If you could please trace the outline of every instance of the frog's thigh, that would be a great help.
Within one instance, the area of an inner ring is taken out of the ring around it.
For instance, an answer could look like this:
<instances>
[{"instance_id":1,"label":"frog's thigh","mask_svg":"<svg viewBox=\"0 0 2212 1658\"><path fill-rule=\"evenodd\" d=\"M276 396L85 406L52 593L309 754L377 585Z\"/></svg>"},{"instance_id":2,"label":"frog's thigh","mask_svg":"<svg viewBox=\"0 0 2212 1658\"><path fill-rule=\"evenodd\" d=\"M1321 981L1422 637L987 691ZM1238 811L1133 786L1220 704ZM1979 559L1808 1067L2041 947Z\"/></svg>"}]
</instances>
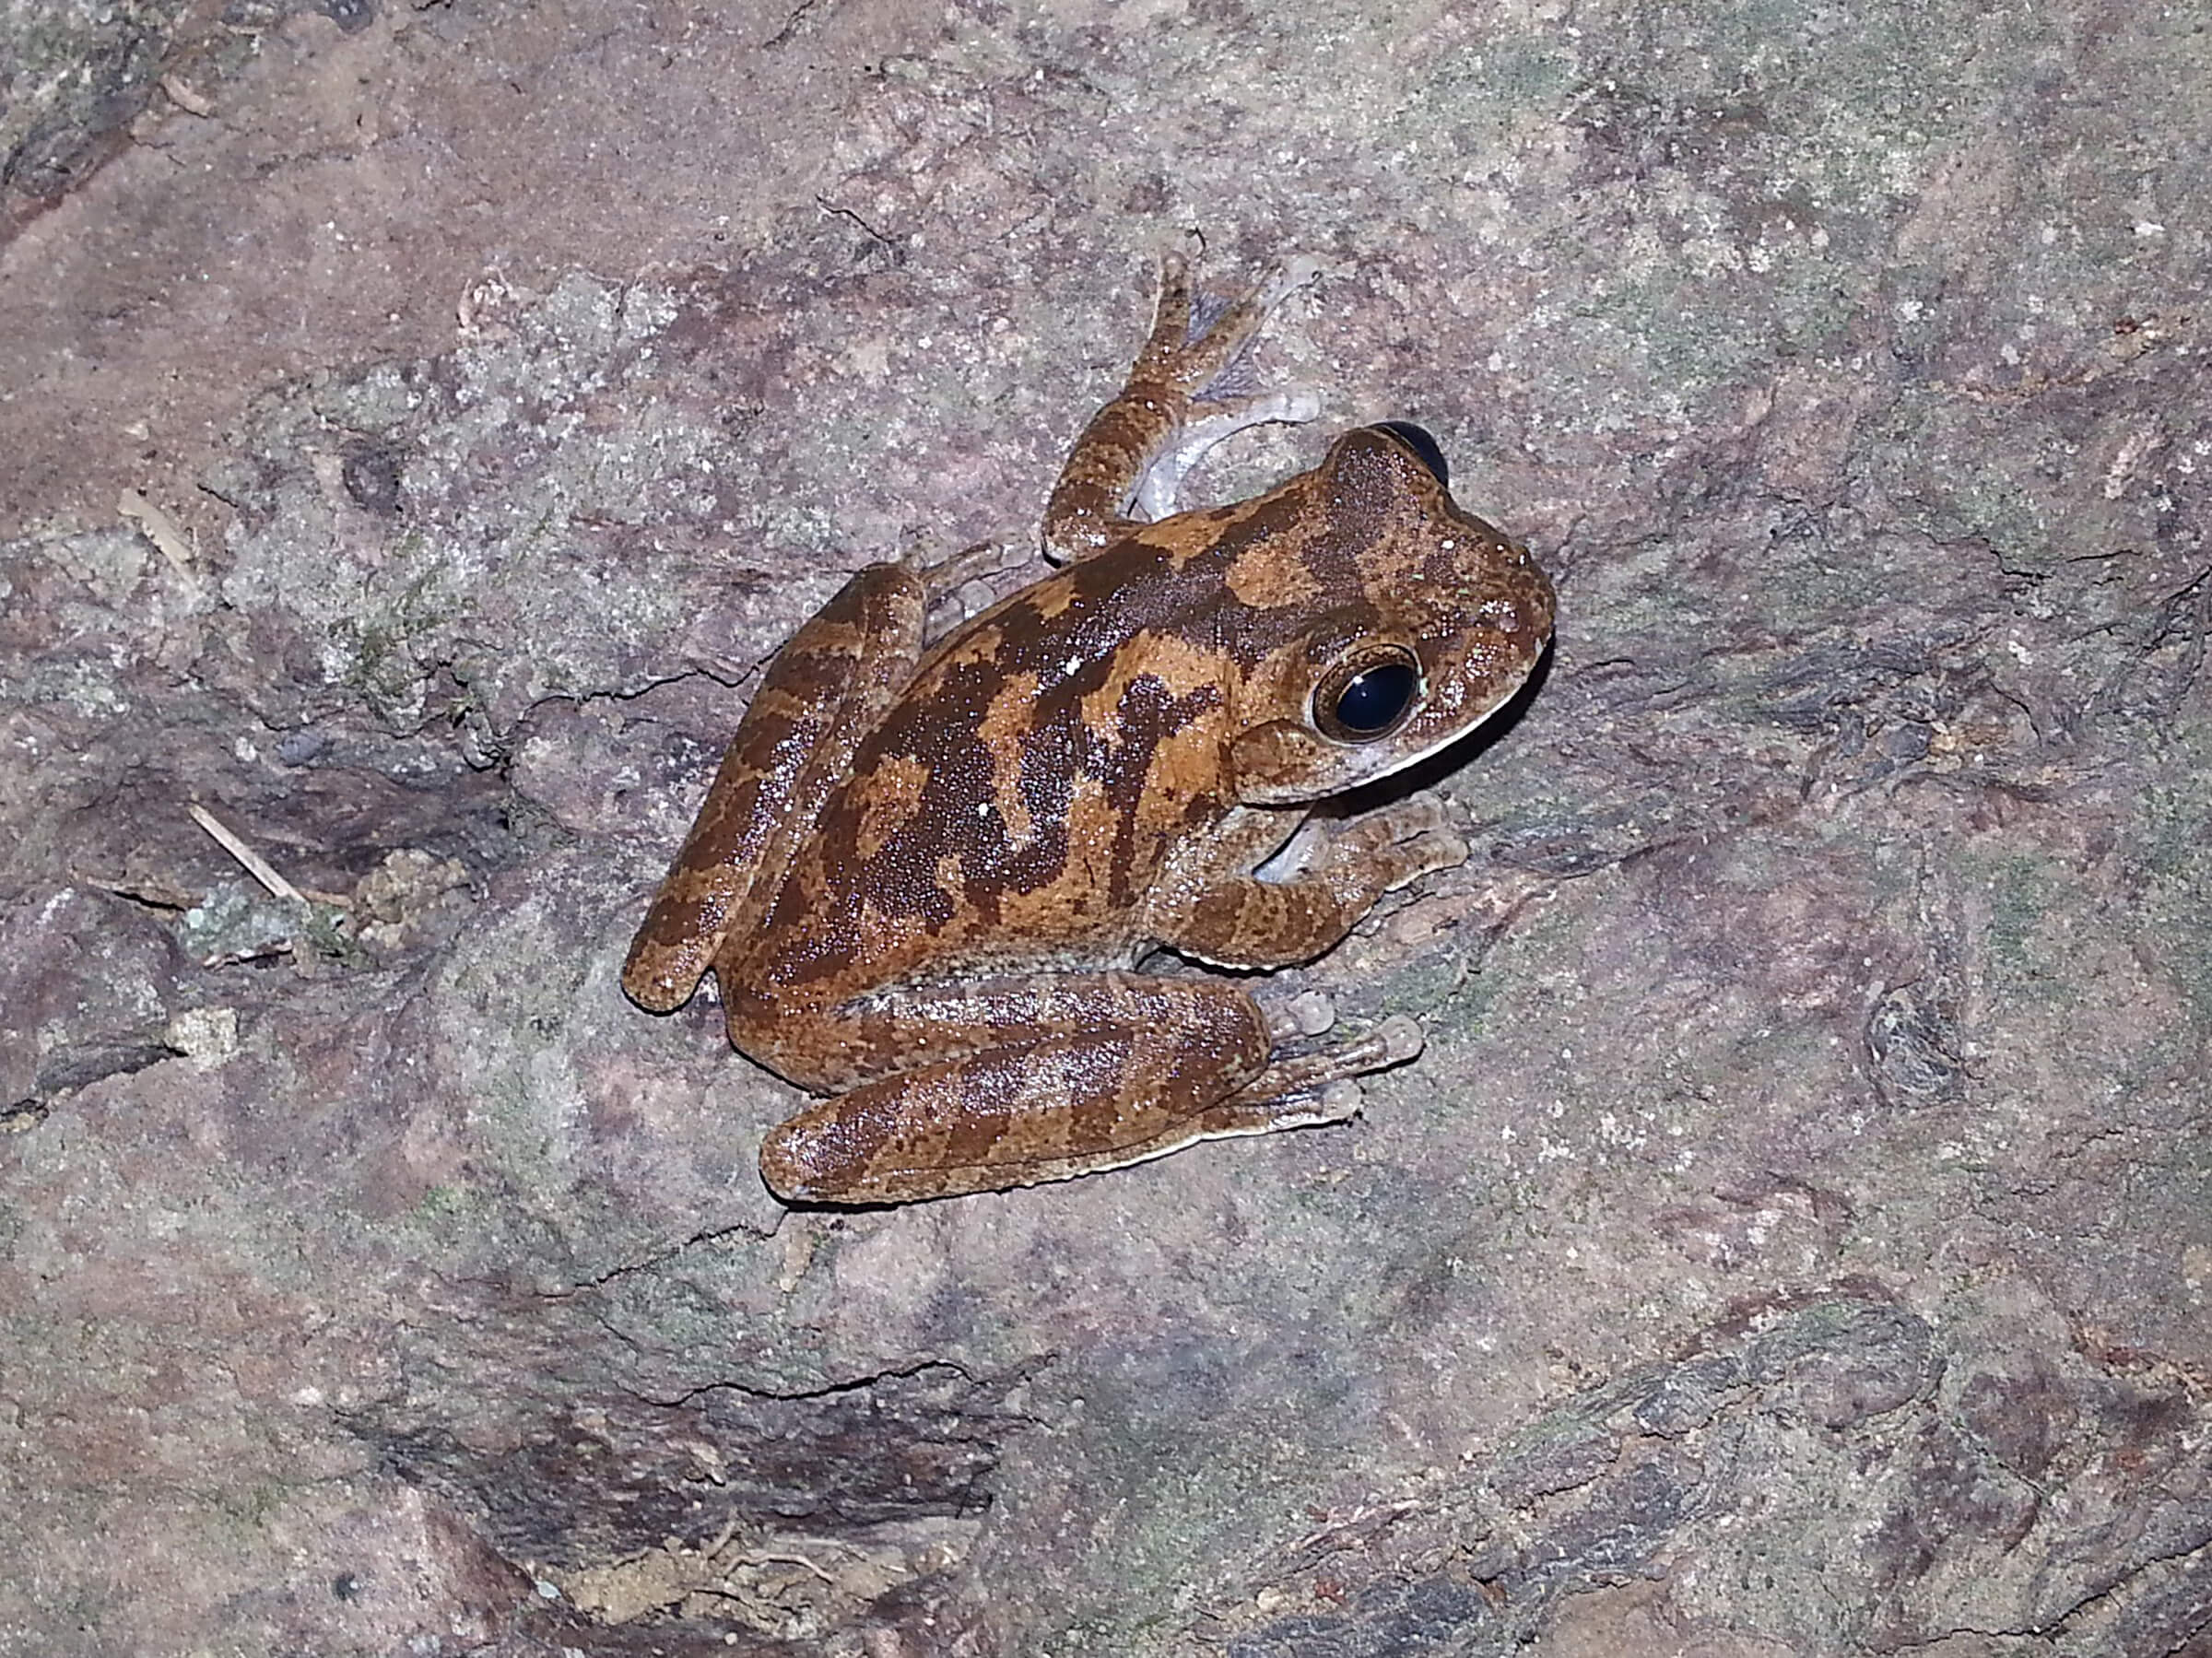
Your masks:
<instances>
[{"instance_id":1,"label":"frog's thigh","mask_svg":"<svg viewBox=\"0 0 2212 1658\"><path fill-rule=\"evenodd\" d=\"M1079 1031L1007 1026L997 1045L869 1082L810 1108L771 1132L760 1153L762 1174L772 1190L792 1202L885 1203L1022 1186L1145 1160L1216 1134L1255 1132L1251 1125L1205 1127L1206 1113L1265 1071L1270 1044L1265 1017L1242 988L1211 982L1145 980L1152 1018Z\"/></svg>"},{"instance_id":2,"label":"frog's thigh","mask_svg":"<svg viewBox=\"0 0 2212 1658\"><path fill-rule=\"evenodd\" d=\"M910 677L921 647L925 595L923 581L904 566L879 563L861 570L776 653L736 730L710 792L631 945L622 977L626 992L649 1011L671 1011L688 998L758 882L772 888L783 869L776 843L779 829L811 820L823 797L843 774L858 739Z\"/></svg>"}]
</instances>

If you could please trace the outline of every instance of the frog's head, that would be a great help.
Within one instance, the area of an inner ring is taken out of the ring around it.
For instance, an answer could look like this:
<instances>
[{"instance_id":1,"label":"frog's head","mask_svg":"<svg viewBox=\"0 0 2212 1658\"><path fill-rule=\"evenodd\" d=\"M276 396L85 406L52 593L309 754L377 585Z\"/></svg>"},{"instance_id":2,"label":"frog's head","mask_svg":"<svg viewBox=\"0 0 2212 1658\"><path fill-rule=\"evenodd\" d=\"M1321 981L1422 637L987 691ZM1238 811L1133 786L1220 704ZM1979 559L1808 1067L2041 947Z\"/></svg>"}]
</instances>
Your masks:
<instances>
[{"instance_id":1,"label":"frog's head","mask_svg":"<svg viewBox=\"0 0 2212 1658\"><path fill-rule=\"evenodd\" d=\"M1273 521L1282 531L1245 545L1229 576L1267 640L1246 679L1242 722L1230 749L1238 795L1253 805L1288 805L1333 794L1409 766L1469 733L1512 696L1533 671L1552 632L1555 601L1550 582L1524 547L1452 500L1444 459L1430 433L1409 423L1392 422L1353 430L1338 440L1322 464L1275 491Z\"/></svg>"}]
</instances>

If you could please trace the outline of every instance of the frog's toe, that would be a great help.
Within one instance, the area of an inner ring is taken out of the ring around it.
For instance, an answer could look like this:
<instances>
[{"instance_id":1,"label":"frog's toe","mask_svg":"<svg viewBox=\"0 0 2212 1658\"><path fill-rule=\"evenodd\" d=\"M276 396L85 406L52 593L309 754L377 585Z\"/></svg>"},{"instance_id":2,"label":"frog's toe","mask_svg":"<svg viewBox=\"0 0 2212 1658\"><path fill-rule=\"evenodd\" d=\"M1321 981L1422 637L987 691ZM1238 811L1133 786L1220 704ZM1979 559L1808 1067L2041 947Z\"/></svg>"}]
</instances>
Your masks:
<instances>
[{"instance_id":1,"label":"frog's toe","mask_svg":"<svg viewBox=\"0 0 2212 1658\"><path fill-rule=\"evenodd\" d=\"M1311 1121L1315 1123L1345 1122L1359 1114L1364 1104L1364 1092L1358 1081L1346 1078L1329 1082L1320 1091L1313 1104Z\"/></svg>"},{"instance_id":2,"label":"frog's toe","mask_svg":"<svg viewBox=\"0 0 2212 1658\"><path fill-rule=\"evenodd\" d=\"M1339 1078L1277 1101L1266 1109L1265 1127L1269 1130L1298 1128L1347 1122L1357 1116L1364 1106L1364 1094L1359 1083L1349 1078Z\"/></svg>"},{"instance_id":3,"label":"frog's toe","mask_svg":"<svg viewBox=\"0 0 2212 1658\"><path fill-rule=\"evenodd\" d=\"M971 582L998 574L1025 563L1030 556L1027 547L996 539L985 539L947 553L912 547L902 551L900 561L921 577L933 595L952 592Z\"/></svg>"},{"instance_id":4,"label":"frog's toe","mask_svg":"<svg viewBox=\"0 0 2212 1658\"><path fill-rule=\"evenodd\" d=\"M1376 815L1386 823L1394 839L1407 841L1428 833L1445 829L1450 822L1444 799L1434 791L1423 789L1380 810Z\"/></svg>"},{"instance_id":5,"label":"frog's toe","mask_svg":"<svg viewBox=\"0 0 2212 1658\"><path fill-rule=\"evenodd\" d=\"M1337 266L1314 255L1297 255L1287 260L1257 288L1256 297L1262 310L1272 311L1292 294L1312 284L1323 276L1336 274Z\"/></svg>"},{"instance_id":6,"label":"frog's toe","mask_svg":"<svg viewBox=\"0 0 2212 1658\"><path fill-rule=\"evenodd\" d=\"M1340 1123L1360 1114L1360 1105L1367 1103L1367 1090L1347 1076L1340 1076L1321 1091L1321 1121L1324 1123Z\"/></svg>"},{"instance_id":7,"label":"frog's toe","mask_svg":"<svg viewBox=\"0 0 2212 1658\"><path fill-rule=\"evenodd\" d=\"M1368 1041L1377 1045L1382 1056L1376 1068L1406 1063L1419 1055L1425 1045L1425 1035L1419 1024L1409 1016L1394 1015L1380 1022L1370 1034Z\"/></svg>"},{"instance_id":8,"label":"frog's toe","mask_svg":"<svg viewBox=\"0 0 2212 1658\"><path fill-rule=\"evenodd\" d=\"M1308 989L1268 1010L1269 1032L1272 1041L1280 1041L1298 1037L1319 1036L1333 1028L1335 1017L1333 1002L1326 993Z\"/></svg>"},{"instance_id":9,"label":"frog's toe","mask_svg":"<svg viewBox=\"0 0 2212 1658\"><path fill-rule=\"evenodd\" d=\"M1460 867L1467 863L1472 853L1465 839L1449 828L1426 831L1399 842L1391 850L1392 864L1386 888L1393 891L1425 875Z\"/></svg>"},{"instance_id":10,"label":"frog's toe","mask_svg":"<svg viewBox=\"0 0 2212 1658\"><path fill-rule=\"evenodd\" d=\"M962 620L978 614L996 602L997 594L990 582L979 576L963 582L952 597L960 611Z\"/></svg>"}]
</instances>

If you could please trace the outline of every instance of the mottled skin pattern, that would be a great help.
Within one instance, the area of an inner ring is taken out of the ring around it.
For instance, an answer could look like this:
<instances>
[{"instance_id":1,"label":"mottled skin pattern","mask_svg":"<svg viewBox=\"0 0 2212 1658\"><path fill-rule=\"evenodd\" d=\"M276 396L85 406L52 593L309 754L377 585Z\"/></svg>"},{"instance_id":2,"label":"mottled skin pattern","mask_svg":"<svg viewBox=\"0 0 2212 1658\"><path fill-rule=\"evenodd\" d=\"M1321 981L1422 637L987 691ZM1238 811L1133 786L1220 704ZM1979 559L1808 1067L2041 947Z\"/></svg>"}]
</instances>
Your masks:
<instances>
[{"instance_id":1,"label":"mottled skin pattern","mask_svg":"<svg viewBox=\"0 0 2212 1658\"><path fill-rule=\"evenodd\" d=\"M629 955L624 987L650 1010L677 1007L712 967L736 1047L823 1099L771 1132L760 1157L768 1185L787 1201L877 1204L1005 1188L1125 1165L1208 1138L1341 1119L1358 1107L1355 1077L1418 1052L1418 1027L1389 1019L1362 1040L1278 1061L1272 1052L1293 1022L1269 1018L1241 983L1132 971L1158 946L1214 965L1268 969L1308 959L1335 945L1386 891L1466 856L1432 797L1418 795L1350 821L1308 817L1312 803L1407 765L1471 730L1523 684L1550 636L1553 592L1524 549L1454 504L1414 431L1365 428L1340 437L1320 465L1252 501L1141 521L1132 506L1162 506L1203 447L1241 426L1309 414L1309 398L1237 391L1250 337L1302 271L1232 301L1195 298L1182 261L1169 261L1157 323L1125 387L1077 443L1047 511L1046 550L1069 563L924 648L924 617L942 583L904 563L864 569L774 659Z\"/></svg>"}]
</instances>

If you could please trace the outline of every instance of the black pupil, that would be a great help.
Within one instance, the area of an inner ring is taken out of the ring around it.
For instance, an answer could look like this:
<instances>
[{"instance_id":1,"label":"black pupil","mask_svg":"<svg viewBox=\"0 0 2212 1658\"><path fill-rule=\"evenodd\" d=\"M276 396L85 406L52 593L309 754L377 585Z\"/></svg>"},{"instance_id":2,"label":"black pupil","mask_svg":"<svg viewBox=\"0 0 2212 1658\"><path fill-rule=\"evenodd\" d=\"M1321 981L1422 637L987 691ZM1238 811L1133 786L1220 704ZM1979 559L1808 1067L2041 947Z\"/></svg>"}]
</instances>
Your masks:
<instances>
[{"instance_id":1,"label":"black pupil","mask_svg":"<svg viewBox=\"0 0 2212 1658\"><path fill-rule=\"evenodd\" d=\"M1393 724L1404 712L1418 688L1418 676L1412 665L1393 661L1366 669L1348 681L1338 696L1334 712L1347 731L1359 734L1379 733Z\"/></svg>"}]
</instances>

